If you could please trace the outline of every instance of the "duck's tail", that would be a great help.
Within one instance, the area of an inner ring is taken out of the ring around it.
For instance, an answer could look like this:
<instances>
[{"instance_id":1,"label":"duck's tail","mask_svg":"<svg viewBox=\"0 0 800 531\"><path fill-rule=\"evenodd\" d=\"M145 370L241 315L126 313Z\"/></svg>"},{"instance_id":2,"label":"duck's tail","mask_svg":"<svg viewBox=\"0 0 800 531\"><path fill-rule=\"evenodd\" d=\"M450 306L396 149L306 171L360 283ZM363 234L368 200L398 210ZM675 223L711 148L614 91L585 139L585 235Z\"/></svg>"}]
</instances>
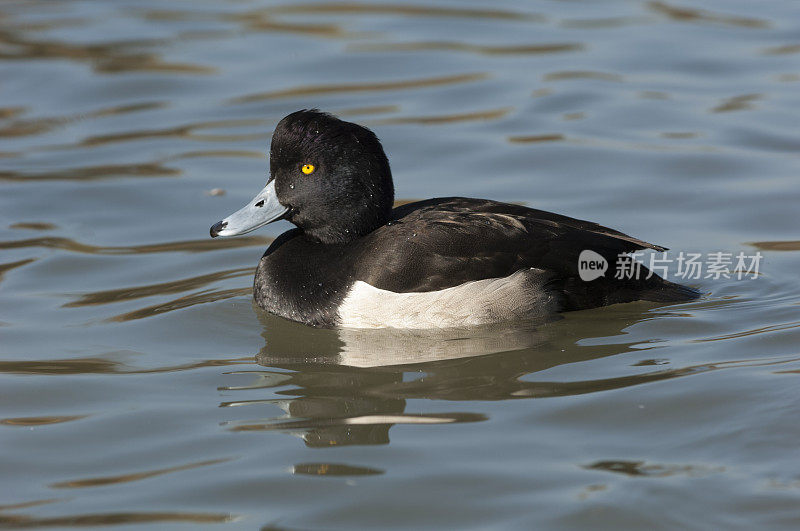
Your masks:
<instances>
[{"instance_id":1,"label":"duck's tail","mask_svg":"<svg viewBox=\"0 0 800 531\"><path fill-rule=\"evenodd\" d=\"M640 293L640 299L655 302L686 302L697 299L701 296L701 292L694 288L661 279L656 286L649 287Z\"/></svg>"},{"instance_id":2,"label":"duck's tail","mask_svg":"<svg viewBox=\"0 0 800 531\"><path fill-rule=\"evenodd\" d=\"M655 302L671 303L686 302L699 298L702 294L694 288L665 280L654 273L650 278L629 279L601 278L588 282L575 277L553 280L550 284L555 292L559 293L561 300L560 304L562 311L577 310L640 300ZM644 275L648 275L646 269Z\"/></svg>"}]
</instances>

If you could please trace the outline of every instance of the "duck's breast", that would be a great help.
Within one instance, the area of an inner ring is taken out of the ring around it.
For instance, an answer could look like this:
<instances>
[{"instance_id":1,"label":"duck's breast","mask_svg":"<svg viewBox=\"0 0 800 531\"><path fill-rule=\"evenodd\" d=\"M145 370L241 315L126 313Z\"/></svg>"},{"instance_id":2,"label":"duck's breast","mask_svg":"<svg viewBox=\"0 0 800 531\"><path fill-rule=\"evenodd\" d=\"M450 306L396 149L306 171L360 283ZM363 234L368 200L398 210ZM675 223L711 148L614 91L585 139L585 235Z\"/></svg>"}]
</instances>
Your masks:
<instances>
[{"instance_id":1,"label":"duck's breast","mask_svg":"<svg viewBox=\"0 0 800 531\"><path fill-rule=\"evenodd\" d=\"M545 284L549 277L548 273L540 269L528 268L516 272L507 277L483 279L464 283L460 285L435 291L400 293L377 288L363 281L356 281L337 309L337 325L342 327L363 328L406 328L413 329L463 327L517 319L533 319L549 315L558 310L557 295L546 289Z\"/></svg>"}]
</instances>

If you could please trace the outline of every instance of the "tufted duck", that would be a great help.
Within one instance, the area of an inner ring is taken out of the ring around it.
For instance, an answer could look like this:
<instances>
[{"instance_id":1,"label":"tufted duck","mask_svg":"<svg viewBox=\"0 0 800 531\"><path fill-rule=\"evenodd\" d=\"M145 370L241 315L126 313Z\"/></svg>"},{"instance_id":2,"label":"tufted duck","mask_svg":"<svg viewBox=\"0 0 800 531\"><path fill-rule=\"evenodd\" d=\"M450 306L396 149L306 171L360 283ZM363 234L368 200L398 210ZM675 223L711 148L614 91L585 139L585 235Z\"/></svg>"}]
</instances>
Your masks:
<instances>
[{"instance_id":1,"label":"tufted duck","mask_svg":"<svg viewBox=\"0 0 800 531\"><path fill-rule=\"evenodd\" d=\"M301 110L284 117L275 128L270 151L270 177L264 189L245 207L211 227L211 237L244 234L276 220L285 219L297 226L279 236L268 248L256 268L253 297L261 309L312 326L370 328L435 328L469 326L507 320L543 317L559 312L638 300L667 302L687 300L698 296L694 290L665 280L641 267L637 278L614 279L614 265L632 259L624 253L642 249L666 250L601 225L527 207L488 200L456 197L430 199L393 208L394 188L388 160L376 135L366 128L316 110ZM609 271L590 281L580 279L579 254L588 249L598 261L612 265Z\"/></svg>"}]
</instances>

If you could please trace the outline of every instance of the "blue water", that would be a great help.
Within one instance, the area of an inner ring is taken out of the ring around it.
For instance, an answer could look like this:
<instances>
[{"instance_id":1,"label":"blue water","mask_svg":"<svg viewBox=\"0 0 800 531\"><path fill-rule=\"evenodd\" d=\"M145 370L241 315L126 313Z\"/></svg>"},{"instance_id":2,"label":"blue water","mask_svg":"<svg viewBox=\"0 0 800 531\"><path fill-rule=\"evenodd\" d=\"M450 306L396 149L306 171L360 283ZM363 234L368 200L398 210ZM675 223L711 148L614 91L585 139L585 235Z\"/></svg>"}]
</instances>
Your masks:
<instances>
[{"instance_id":1,"label":"blue water","mask_svg":"<svg viewBox=\"0 0 800 531\"><path fill-rule=\"evenodd\" d=\"M798 174L800 167L800 24L796 2L697 1L383 2L160 1L8 1L0 4L0 383L0 527L279 528L283 529L466 528L796 528L800 523L799 399L800 325ZM243 238L210 241L207 227L245 203L265 183L270 132L282 115L316 106L372 128L386 146L400 200L457 195L513 201L594 221L670 248L670 260L682 253L763 255L756 275L680 279L674 260L668 274L703 291L702 300L675 306L635 303L567 314L563 320L534 328L513 326L424 333L313 330L258 313L249 301L253 270L267 243L290 226L283 221Z\"/></svg>"}]
</instances>

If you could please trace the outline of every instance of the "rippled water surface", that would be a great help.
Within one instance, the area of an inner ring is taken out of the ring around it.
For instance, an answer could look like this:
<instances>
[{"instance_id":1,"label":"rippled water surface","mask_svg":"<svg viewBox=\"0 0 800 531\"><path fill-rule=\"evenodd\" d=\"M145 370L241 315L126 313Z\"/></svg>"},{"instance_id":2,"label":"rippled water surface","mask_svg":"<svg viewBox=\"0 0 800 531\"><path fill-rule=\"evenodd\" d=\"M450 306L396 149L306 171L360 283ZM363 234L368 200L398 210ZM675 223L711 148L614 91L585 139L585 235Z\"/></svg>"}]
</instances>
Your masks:
<instances>
[{"instance_id":1,"label":"rippled water surface","mask_svg":"<svg viewBox=\"0 0 800 531\"><path fill-rule=\"evenodd\" d=\"M327 529L378 528L797 528L800 524L800 213L800 11L795 0L469 2L75 1L6 1L0 8L0 526L54 527L135 524L146 528ZM704 298L667 308L641 302L575 313L540 327L507 326L437 333L313 330L256 312L250 302L252 273L265 245L289 226L282 221L246 238L209 240L207 227L245 202L264 184L270 131L283 115L306 106L322 108L375 129L391 158L399 200L456 194L513 201L602 223L679 252L763 254L758 277L691 279Z\"/></svg>"}]
</instances>

